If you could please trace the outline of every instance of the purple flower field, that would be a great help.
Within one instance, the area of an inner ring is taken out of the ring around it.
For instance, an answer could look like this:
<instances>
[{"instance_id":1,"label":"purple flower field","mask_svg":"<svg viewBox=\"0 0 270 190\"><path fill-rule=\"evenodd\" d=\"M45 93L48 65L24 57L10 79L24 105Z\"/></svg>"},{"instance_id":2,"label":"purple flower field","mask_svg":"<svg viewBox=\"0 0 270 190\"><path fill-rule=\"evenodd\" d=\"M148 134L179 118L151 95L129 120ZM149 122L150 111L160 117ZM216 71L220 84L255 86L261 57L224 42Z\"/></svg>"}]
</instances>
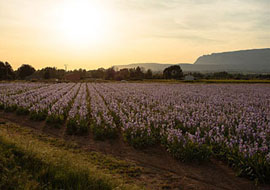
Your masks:
<instances>
[{"instance_id":1,"label":"purple flower field","mask_svg":"<svg viewBox=\"0 0 270 190\"><path fill-rule=\"evenodd\" d=\"M270 181L270 85L254 84L184 84L140 83L67 83L53 84L31 83L5 83L0 85L0 108L7 112L15 112L19 114L29 114L32 120L45 120L50 124L57 127L67 127L67 133L71 135L82 135L93 132L95 139L122 138L131 145L137 148L142 148L157 145L161 145L176 158L183 161L204 161L213 157L223 160L236 169L239 175L262 181Z\"/></svg>"}]
</instances>

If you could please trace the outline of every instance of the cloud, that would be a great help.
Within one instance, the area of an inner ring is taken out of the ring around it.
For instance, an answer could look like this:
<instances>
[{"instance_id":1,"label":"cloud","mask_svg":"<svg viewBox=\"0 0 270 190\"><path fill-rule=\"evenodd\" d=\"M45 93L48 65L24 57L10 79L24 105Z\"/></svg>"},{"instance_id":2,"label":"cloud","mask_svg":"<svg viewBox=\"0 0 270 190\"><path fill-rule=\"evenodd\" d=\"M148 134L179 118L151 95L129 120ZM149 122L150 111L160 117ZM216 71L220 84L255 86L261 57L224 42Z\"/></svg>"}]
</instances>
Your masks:
<instances>
[{"instance_id":1,"label":"cloud","mask_svg":"<svg viewBox=\"0 0 270 190\"><path fill-rule=\"evenodd\" d=\"M179 39L189 41L195 41L199 43L218 43L222 42L221 40L211 39L212 38L207 38L200 36L189 34L191 35L187 34L156 34L158 35L153 35L150 37L163 38L168 38Z\"/></svg>"},{"instance_id":2,"label":"cloud","mask_svg":"<svg viewBox=\"0 0 270 190\"><path fill-rule=\"evenodd\" d=\"M209 42L214 41L224 41L224 36L229 35L242 36L240 35L246 36L251 32L253 32L253 37L259 36L261 32L270 32L270 0L229 0L225 1L221 0L119 0L125 8L125 11L132 15L129 19L131 24L135 23L140 25L144 25L144 31L139 31L140 34L145 32L148 36L151 34L158 38L175 38L180 39L185 38L196 41L209 40ZM137 23L133 18L138 18ZM156 35L157 32L160 35Z\"/></svg>"}]
</instances>

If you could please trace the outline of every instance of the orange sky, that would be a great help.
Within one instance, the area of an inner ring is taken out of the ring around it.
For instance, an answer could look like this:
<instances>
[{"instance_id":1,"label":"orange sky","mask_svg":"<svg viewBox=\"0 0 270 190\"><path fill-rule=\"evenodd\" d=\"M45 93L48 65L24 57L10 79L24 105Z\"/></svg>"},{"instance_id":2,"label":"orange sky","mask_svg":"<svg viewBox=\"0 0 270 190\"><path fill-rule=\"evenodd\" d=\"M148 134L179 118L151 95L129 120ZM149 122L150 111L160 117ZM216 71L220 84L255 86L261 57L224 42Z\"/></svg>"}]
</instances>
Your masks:
<instances>
[{"instance_id":1,"label":"orange sky","mask_svg":"<svg viewBox=\"0 0 270 190\"><path fill-rule=\"evenodd\" d=\"M211 53L243 49L261 48L270 47L270 0L229 0L225 1L211 0L97 0L0 0L0 61L7 61L16 69L22 64L30 64L37 69L49 66L64 68L64 64L68 64L68 69L82 68L91 69L102 67L106 68L113 65L146 62L173 63L193 63L198 56Z\"/></svg>"}]
</instances>

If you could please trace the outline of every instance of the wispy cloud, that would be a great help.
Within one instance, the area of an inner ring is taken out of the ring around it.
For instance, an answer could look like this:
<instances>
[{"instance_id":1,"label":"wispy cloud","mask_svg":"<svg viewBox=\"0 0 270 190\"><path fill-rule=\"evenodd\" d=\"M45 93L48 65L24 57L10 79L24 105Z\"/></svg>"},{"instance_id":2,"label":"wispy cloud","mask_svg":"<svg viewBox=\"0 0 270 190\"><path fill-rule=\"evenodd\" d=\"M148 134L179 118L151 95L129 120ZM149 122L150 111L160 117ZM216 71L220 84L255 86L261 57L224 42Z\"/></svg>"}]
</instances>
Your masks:
<instances>
[{"instance_id":1,"label":"wispy cloud","mask_svg":"<svg viewBox=\"0 0 270 190\"><path fill-rule=\"evenodd\" d=\"M153 35L150 37L161 38L168 38L184 40L189 41L197 41L199 43L218 43L223 42L222 40L218 40L209 38L201 37L203 36L191 35L175 34L156 34L158 35Z\"/></svg>"},{"instance_id":2,"label":"wispy cloud","mask_svg":"<svg viewBox=\"0 0 270 190\"><path fill-rule=\"evenodd\" d=\"M153 31L158 31L161 33L167 33L160 36L171 38L178 36L189 36L190 31L196 31L198 37L193 38L194 40L205 39L209 39L204 35L215 35L213 38L220 36L223 38L226 33L234 33L238 34L252 31L256 31L260 32L262 30L269 32L270 8L270 1L266 0L229 0L225 1L219 0L144 0L126 0L121 2L127 12L132 12L133 17L140 17L140 24L148 26L149 30L145 30L146 33L152 33ZM170 30L171 36L165 31ZM130 23L134 22L131 16Z\"/></svg>"}]
</instances>

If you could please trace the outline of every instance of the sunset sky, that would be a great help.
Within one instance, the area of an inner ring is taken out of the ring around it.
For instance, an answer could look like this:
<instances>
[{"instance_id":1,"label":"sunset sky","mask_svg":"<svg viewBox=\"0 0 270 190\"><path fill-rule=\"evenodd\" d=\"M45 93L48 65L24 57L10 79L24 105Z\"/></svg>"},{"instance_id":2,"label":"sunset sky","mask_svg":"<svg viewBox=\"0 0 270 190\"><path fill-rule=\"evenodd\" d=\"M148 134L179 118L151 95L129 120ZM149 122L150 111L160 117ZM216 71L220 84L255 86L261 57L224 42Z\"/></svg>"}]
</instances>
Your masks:
<instances>
[{"instance_id":1,"label":"sunset sky","mask_svg":"<svg viewBox=\"0 0 270 190\"><path fill-rule=\"evenodd\" d=\"M102 67L106 68L113 65L148 62L169 63L194 63L197 57L214 52L220 52L243 49L263 48L270 47L270 0L148 0L0 0L0 61L7 61L16 69L22 64L29 64L38 69L48 66L60 68L64 68L64 64L68 64L68 69L82 68L91 69Z\"/></svg>"}]
</instances>

